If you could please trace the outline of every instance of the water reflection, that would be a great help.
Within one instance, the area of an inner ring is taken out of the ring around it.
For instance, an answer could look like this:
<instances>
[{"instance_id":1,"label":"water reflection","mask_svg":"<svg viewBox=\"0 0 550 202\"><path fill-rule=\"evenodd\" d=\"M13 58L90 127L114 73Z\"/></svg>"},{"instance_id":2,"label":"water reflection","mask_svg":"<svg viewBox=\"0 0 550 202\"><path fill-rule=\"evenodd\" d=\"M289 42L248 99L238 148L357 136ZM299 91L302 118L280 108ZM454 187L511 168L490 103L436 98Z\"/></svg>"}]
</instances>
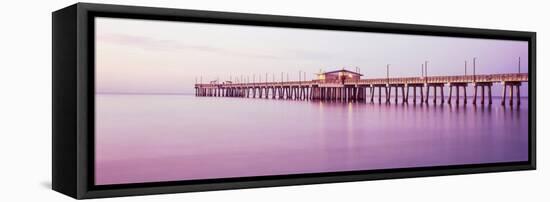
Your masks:
<instances>
[{"instance_id":1,"label":"water reflection","mask_svg":"<svg viewBox=\"0 0 550 202\"><path fill-rule=\"evenodd\" d=\"M516 161L527 160L527 130L528 126L526 101L519 107L512 108L499 105L443 104L399 103L312 101L204 97L171 95L97 95L96 104L96 183L103 184L233 177L356 170ZM501 103L496 98L493 103Z\"/></svg>"}]
</instances>

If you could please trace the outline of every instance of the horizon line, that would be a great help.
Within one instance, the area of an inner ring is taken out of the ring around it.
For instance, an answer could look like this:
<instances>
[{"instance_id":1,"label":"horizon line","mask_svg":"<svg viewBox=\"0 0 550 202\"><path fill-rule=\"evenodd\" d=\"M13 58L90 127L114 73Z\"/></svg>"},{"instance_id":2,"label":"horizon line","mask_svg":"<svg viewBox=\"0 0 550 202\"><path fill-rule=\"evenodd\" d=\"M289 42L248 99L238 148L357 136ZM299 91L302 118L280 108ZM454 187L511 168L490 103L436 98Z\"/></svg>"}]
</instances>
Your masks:
<instances>
[{"instance_id":1,"label":"horizon line","mask_svg":"<svg viewBox=\"0 0 550 202\"><path fill-rule=\"evenodd\" d=\"M104 95L194 95L194 93L187 93L169 92L95 92L95 94ZM494 98L501 98L504 96L496 95L491 96ZM520 98L529 98L529 96L527 95L525 96L520 96ZM469 98L474 96L467 96Z\"/></svg>"},{"instance_id":2,"label":"horizon line","mask_svg":"<svg viewBox=\"0 0 550 202\"><path fill-rule=\"evenodd\" d=\"M130 95L134 94L139 95L194 95L194 93L190 92L95 92L95 94L126 94Z\"/></svg>"}]
</instances>

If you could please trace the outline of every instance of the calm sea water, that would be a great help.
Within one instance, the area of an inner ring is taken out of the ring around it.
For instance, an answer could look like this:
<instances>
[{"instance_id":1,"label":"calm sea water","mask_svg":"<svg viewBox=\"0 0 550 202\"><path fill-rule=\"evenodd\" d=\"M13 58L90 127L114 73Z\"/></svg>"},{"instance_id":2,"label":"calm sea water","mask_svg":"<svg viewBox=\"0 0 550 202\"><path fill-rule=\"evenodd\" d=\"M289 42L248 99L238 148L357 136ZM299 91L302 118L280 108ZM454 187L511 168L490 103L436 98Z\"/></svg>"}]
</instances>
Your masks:
<instances>
[{"instance_id":1,"label":"calm sea water","mask_svg":"<svg viewBox=\"0 0 550 202\"><path fill-rule=\"evenodd\" d=\"M97 94L96 99L96 184L114 184L271 175L377 169L519 161L528 160L528 123L527 100L522 98L522 106L513 109L500 107L500 100L495 98L492 106L464 106L434 105L350 103L241 98L197 97L190 95L131 95Z\"/></svg>"}]
</instances>

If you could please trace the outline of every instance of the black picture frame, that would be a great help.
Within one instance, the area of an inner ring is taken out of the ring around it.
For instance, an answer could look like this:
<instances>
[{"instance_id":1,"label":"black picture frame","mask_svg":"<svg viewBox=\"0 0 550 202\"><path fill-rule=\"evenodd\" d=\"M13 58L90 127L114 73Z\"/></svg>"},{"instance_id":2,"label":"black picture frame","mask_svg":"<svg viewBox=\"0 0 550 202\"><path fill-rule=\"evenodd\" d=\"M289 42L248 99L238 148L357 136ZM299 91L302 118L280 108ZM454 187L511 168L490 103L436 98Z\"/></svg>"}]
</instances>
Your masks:
<instances>
[{"instance_id":1,"label":"black picture frame","mask_svg":"<svg viewBox=\"0 0 550 202\"><path fill-rule=\"evenodd\" d=\"M52 134L52 189L77 199L122 196L248 188L293 185L401 178L494 172L528 170L536 170L536 32L528 32L436 26L389 23L267 15L160 8L82 3L78 3L52 13L52 70L52 104L53 113ZM288 175L183 181L128 184L114 185L94 185L94 68L94 17L107 17L212 23L317 29L406 34L516 40L527 41L529 45L528 71L530 83L528 87L529 99L529 160L525 162L501 163L390 169L378 170Z\"/></svg>"}]
</instances>

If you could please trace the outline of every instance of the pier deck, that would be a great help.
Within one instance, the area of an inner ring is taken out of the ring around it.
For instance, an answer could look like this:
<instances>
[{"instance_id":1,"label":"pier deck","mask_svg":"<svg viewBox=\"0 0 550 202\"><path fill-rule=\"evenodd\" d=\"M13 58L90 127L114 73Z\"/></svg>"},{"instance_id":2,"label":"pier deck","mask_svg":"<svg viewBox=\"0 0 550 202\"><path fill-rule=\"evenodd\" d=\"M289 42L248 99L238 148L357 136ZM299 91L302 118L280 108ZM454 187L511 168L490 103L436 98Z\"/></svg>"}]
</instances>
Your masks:
<instances>
[{"instance_id":1,"label":"pier deck","mask_svg":"<svg viewBox=\"0 0 550 202\"><path fill-rule=\"evenodd\" d=\"M519 106L520 88L521 84L528 81L528 73L511 73L507 74L496 74L449 76L405 77L363 79L352 81L327 81L323 80L268 82L240 83L230 83L220 84L216 83L202 84L201 83L195 84L195 96L233 97L264 98L320 100L358 101L367 100L367 92L370 92L370 102L374 101L375 90L378 90L378 101L382 103L382 88L385 95L384 99L387 103L391 102L391 91L394 90L395 96L394 102L398 103L398 97L405 103L409 101L409 89L413 87L413 102L416 102L416 95L417 87L420 91L421 102L427 103L430 96L430 89L433 89L433 103L437 102L438 94L438 90L441 104L445 101L444 88L449 87L449 93L447 103L451 103L453 88L455 88L456 98L456 103L459 103L461 88L465 104L467 100L466 86L472 85L474 91L472 104L477 104L478 90L481 89L481 104L485 104L485 97L488 96L488 104L492 104L491 87L495 84L500 84L504 86L503 91L503 98L501 104L504 105L507 97L507 91L509 91L509 104L513 105L515 97ZM486 88L488 93L484 92Z\"/></svg>"}]
</instances>

